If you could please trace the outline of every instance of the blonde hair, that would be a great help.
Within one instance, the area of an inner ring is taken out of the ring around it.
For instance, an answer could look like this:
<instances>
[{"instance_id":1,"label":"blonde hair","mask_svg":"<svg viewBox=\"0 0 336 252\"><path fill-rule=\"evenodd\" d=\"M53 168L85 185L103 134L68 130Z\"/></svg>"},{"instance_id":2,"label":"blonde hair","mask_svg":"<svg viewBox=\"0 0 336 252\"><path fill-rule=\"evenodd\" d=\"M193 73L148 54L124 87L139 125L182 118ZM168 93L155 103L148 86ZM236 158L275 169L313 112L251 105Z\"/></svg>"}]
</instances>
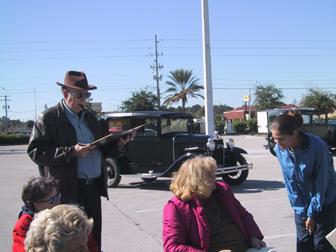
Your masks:
<instances>
[{"instance_id":1,"label":"blonde hair","mask_svg":"<svg viewBox=\"0 0 336 252\"><path fill-rule=\"evenodd\" d=\"M67 251L68 244L73 239L81 236L82 235L86 235L85 239L91 231L93 224L93 220L88 218L86 214L81 209L74 205L66 205L64 204L56 206L51 209L47 209L40 212L36 215L29 228L25 242L25 248L27 252L43 252L47 251L50 252Z\"/></svg>"},{"instance_id":2,"label":"blonde hair","mask_svg":"<svg viewBox=\"0 0 336 252\"><path fill-rule=\"evenodd\" d=\"M187 201L191 199L193 194L201 198L209 198L215 188L215 181L216 177L215 173L217 169L217 165L215 160L211 157L198 156L184 162L181 166L179 170L175 175L170 186L170 189L173 193L175 195L183 201Z\"/></svg>"}]
</instances>

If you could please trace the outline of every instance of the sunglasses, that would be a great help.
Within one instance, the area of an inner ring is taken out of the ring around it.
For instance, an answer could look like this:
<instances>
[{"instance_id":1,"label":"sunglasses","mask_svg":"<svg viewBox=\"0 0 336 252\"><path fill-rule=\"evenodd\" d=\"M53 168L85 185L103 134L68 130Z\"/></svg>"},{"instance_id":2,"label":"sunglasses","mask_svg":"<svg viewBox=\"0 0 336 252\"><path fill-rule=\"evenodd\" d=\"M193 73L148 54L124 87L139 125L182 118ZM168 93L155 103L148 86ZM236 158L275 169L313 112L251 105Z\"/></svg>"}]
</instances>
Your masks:
<instances>
[{"instance_id":1,"label":"sunglasses","mask_svg":"<svg viewBox=\"0 0 336 252\"><path fill-rule=\"evenodd\" d=\"M91 93L89 92L78 92L73 90L67 89L67 90L70 94L78 99L82 99L84 97L86 99L90 98L91 97Z\"/></svg>"},{"instance_id":2,"label":"sunglasses","mask_svg":"<svg viewBox=\"0 0 336 252\"><path fill-rule=\"evenodd\" d=\"M57 194L46 200L38 201L42 203L45 202L43 203L55 204L60 202L61 197L61 193L57 193Z\"/></svg>"}]
</instances>

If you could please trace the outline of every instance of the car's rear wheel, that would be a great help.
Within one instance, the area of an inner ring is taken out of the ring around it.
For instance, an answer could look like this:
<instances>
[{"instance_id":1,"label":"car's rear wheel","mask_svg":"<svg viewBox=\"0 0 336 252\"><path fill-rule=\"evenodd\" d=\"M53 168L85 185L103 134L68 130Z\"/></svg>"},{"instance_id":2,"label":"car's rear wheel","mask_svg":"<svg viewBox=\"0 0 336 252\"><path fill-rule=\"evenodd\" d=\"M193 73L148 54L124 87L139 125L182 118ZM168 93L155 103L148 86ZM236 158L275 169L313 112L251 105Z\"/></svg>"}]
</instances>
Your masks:
<instances>
[{"instance_id":1,"label":"car's rear wheel","mask_svg":"<svg viewBox=\"0 0 336 252\"><path fill-rule=\"evenodd\" d=\"M114 188L118 186L121 180L121 170L119 162L116 159L112 158L106 158L105 160L106 164L108 179L108 187L113 188Z\"/></svg>"},{"instance_id":2,"label":"car's rear wheel","mask_svg":"<svg viewBox=\"0 0 336 252\"><path fill-rule=\"evenodd\" d=\"M247 178L249 173L249 170L242 170L244 171L240 171L222 175L222 179L226 182L231 185L239 185L243 183ZM237 163L240 165L248 164L245 158L240 154Z\"/></svg>"}]
</instances>

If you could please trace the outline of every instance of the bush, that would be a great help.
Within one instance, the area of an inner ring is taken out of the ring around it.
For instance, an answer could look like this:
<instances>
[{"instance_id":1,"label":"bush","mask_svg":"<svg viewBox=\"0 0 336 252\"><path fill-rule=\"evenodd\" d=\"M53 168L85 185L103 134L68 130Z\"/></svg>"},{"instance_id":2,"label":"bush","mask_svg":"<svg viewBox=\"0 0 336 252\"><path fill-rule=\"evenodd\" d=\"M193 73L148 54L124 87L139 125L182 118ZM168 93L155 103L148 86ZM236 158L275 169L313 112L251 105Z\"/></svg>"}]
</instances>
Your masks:
<instances>
[{"instance_id":1,"label":"bush","mask_svg":"<svg viewBox=\"0 0 336 252\"><path fill-rule=\"evenodd\" d=\"M223 120L216 120L215 123L215 130L220 134L224 134L225 121Z\"/></svg>"},{"instance_id":2,"label":"bush","mask_svg":"<svg viewBox=\"0 0 336 252\"><path fill-rule=\"evenodd\" d=\"M234 121L233 124L233 130L234 128L235 132L240 133L246 133L247 126L247 122L245 121Z\"/></svg>"},{"instance_id":3,"label":"bush","mask_svg":"<svg viewBox=\"0 0 336 252\"><path fill-rule=\"evenodd\" d=\"M0 134L0 145L11 145L24 144L28 144L29 140L29 136L20 134Z\"/></svg>"},{"instance_id":4,"label":"bush","mask_svg":"<svg viewBox=\"0 0 336 252\"><path fill-rule=\"evenodd\" d=\"M250 133L256 133L258 132L257 119L253 118L247 121L249 132Z\"/></svg>"}]
</instances>

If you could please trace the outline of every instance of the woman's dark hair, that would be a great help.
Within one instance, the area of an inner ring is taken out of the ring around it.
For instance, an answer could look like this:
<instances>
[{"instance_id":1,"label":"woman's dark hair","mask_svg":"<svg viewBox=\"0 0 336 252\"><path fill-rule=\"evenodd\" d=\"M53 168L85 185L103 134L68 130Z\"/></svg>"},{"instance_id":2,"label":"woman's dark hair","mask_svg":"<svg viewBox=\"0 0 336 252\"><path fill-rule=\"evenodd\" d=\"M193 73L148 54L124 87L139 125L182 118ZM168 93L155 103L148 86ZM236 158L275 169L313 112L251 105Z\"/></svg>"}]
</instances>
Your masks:
<instances>
[{"instance_id":1,"label":"woman's dark hair","mask_svg":"<svg viewBox=\"0 0 336 252\"><path fill-rule=\"evenodd\" d=\"M272 129L276 129L281 133L279 134L287 135L291 135L303 125L303 119L300 112L294 110L290 110L288 111L283 113L278 116L273 120L272 125Z\"/></svg>"},{"instance_id":2,"label":"woman's dark hair","mask_svg":"<svg viewBox=\"0 0 336 252\"><path fill-rule=\"evenodd\" d=\"M21 196L24 203L26 207L28 207L35 211L34 204L32 203L37 202L38 202L45 198L46 197L52 192L54 188L58 191L58 184L56 180L54 178L50 177L47 178L43 177L33 177L28 180L28 181L23 187Z\"/></svg>"}]
</instances>

